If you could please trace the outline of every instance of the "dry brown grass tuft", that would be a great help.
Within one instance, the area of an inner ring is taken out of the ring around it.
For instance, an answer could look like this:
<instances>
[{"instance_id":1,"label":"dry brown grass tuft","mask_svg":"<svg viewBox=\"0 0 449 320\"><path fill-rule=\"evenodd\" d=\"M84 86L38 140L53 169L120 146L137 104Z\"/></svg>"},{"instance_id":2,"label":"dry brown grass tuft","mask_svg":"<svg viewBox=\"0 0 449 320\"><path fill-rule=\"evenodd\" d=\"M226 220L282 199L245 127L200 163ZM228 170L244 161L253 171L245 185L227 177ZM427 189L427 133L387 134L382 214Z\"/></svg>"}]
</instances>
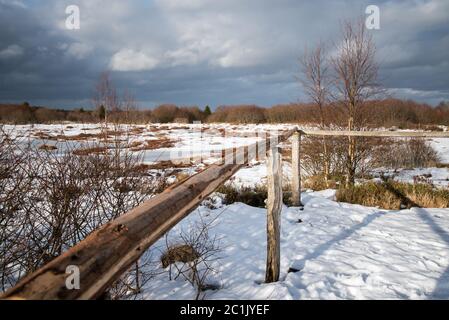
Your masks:
<instances>
[{"instance_id":1,"label":"dry brown grass tuft","mask_svg":"<svg viewBox=\"0 0 449 320\"><path fill-rule=\"evenodd\" d=\"M107 131L105 132L107 133L100 133L100 136L105 136L103 135L111 136L115 137L125 135L126 133L127 132L116 130L109 130Z\"/></svg>"},{"instance_id":2,"label":"dry brown grass tuft","mask_svg":"<svg viewBox=\"0 0 449 320\"><path fill-rule=\"evenodd\" d=\"M337 189L343 179L343 177L336 177L329 179L328 184L327 186L323 175L315 175L313 176L308 177L303 181L302 185L304 188L309 189L316 191L319 191L329 189Z\"/></svg>"},{"instance_id":3,"label":"dry brown grass tuft","mask_svg":"<svg viewBox=\"0 0 449 320\"><path fill-rule=\"evenodd\" d=\"M133 127L132 129L131 127L130 133L135 135L139 135L145 132L146 130L145 128L141 127Z\"/></svg>"},{"instance_id":4,"label":"dry brown grass tuft","mask_svg":"<svg viewBox=\"0 0 449 320\"><path fill-rule=\"evenodd\" d=\"M373 207L378 207L390 210L397 210L405 208L417 207L428 208L445 208L449 207L449 189L439 189L427 184L410 184L387 181L383 183L377 183L371 182L349 188L342 188L337 191L337 201Z\"/></svg>"},{"instance_id":5,"label":"dry brown grass tuft","mask_svg":"<svg viewBox=\"0 0 449 320\"><path fill-rule=\"evenodd\" d=\"M64 141L81 141L90 140L97 137L99 135L82 133L74 136L72 136L60 135L56 136L56 139Z\"/></svg>"},{"instance_id":6,"label":"dry brown grass tuft","mask_svg":"<svg viewBox=\"0 0 449 320\"><path fill-rule=\"evenodd\" d=\"M190 245L179 245L168 248L166 252L161 256L161 262L164 269L173 264L177 262L187 263L192 262L199 258L199 253Z\"/></svg>"},{"instance_id":7,"label":"dry brown grass tuft","mask_svg":"<svg viewBox=\"0 0 449 320\"><path fill-rule=\"evenodd\" d=\"M135 141L131 143L130 143L128 147L132 149L134 149L139 147L144 143L140 141Z\"/></svg>"},{"instance_id":8,"label":"dry brown grass tuft","mask_svg":"<svg viewBox=\"0 0 449 320\"><path fill-rule=\"evenodd\" d=\"M163 161L152 164L139 164L131 169L137 173L141 172L139 173L145 172L149 170L158 170L177 169L190 168L192 165L188 163L175 163L171 161Z\"/></svg>"},{"instance_id":9,"label":"dry brown grass tuft","mask_svg":"<svg viewBox=\"0 0 449 320\"><path fill-rule=\"evenodd\" d=\"M50 135L47 133L40 131L33 133L34 137L35 137L42 140L56 140L56 138L55 137Z\"/></svg>"},{"instance_id":10,"label":"dry brown grass tuft","mask_svg":"<svg viewBox=\"0 0 449 320\"><path fill-rule=\"evenodd\" d=\"M108 149L105 147L93 147L91 148L87 148L74 150L73 153L74 155L81 156L87 156L93 154L106 154Z\"/></svg>"},{"instance_id":11,"label":"dry brown grass tuft","mask_svg":"<svg viewBox=\"0 0 449 320\"><path fill-rule=\"evenodd\" d=\"M219 193L224 194L224 198L223 203L227 205L232 204L238 202L246 204L253 207L266 208L266 200L268 196L268 193L266 185L257 185L253 187L238 187L234 185L230 184L225 184L216 191ZM287 205L291 205L291 192L287 189L290 187L286 186L285 189L283 186L283 203Z\"/></svg>"},{"instance_id":12,"label":"dry brown grass tuft","mask_svg":"<svg viewBox=\"0 0 449 320\"><path fill-rule=\"evenodd\" d=\"M131 148L131 151L136 151L134 152L149 150L153 150L166 148L170 148L174 147L175 143L175 141L165 137L155 140L149 140L145 141L145 143L137 147L133 148Z\"/></svg>"},{"instance_id":13,"label":"dry brown grass tuft","mask_svg":"<svg viewBox=\"0 0 449 320\"><path fill-rule=\"evenodd\" d=\"M170 169L174 169L187 168L191 167L191 164L189 163L184 163L180 162L175 163L169 160L170 161L163 161L150 165L149 164L149 169L156 169L161 170Z\"/></svg>"},{"instance_id":14,"label":"dry brown grass tuft","mask_svg":"<svg viewBox=\"0 0 449 320\"><path fill-rule=\"evenodd\" d=\"M43 144L45 145L41 145L39 148L39 150L52 151L58 150L59 149L55 146L53 145L49 145Z\"/></svg>"}]
</instances>

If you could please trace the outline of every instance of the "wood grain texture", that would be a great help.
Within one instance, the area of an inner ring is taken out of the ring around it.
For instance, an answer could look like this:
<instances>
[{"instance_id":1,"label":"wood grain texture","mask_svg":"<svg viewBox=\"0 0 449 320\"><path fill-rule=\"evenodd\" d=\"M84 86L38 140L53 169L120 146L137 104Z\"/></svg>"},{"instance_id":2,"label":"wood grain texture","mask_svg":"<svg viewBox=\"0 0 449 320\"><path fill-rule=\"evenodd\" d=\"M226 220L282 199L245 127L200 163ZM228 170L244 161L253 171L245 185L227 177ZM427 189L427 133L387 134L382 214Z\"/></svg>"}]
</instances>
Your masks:
<instances>
[{"instance_id":1,"label":"wood grain texture","mask_svg":"<svg viewBox=\"0 0 449 320\"><path fill-rule=\"evenodd\" d=\"M280 218L282 207L282 168L280 152L277 147L271 147L268 153L267 169L268 173L268 189L267 212L267 256L266 279L266 283L276 282L279 281L280 269Z\"/></svg>"},{"instance_id":2,"label":"wood grain texture","mask_svg":"<svg viewBox=\"0 0 449 320\"><path fill-rule=\"evenodd\" d=\"M295 133L292 137L292 200L292 205L298 207L302 207L301 194L301 169L300 165L301 153L301 133Z\"/></svg>"}]
</instances>

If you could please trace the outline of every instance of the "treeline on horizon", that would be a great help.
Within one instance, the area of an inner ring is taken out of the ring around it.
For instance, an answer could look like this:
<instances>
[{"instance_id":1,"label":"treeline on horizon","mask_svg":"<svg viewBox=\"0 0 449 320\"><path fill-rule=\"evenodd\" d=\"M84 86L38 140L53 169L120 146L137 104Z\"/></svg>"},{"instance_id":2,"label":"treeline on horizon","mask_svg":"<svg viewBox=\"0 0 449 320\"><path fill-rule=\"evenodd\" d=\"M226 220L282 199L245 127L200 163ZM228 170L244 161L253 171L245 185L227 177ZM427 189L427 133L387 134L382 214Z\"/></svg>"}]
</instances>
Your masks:
<instances>
[{"instance_id":1,"label":"treeline on horizon","mask_svg":"<svg viewBox=\"0 0 449 320\"><path fill-rule=\"evenodd\" d=\"M313 103L291 103L264 108L254 105L219 106L213 113L208 106L204 110L197 107L181 107L169 104L163 104L154 109L116 110L107 114L107 120L112 122L144 124L149 123L164 123L181 122L190 123L197 121L212 123L216 122L240 124L254 123L258 124L267 123L286 123L319 124L318 108ZM434 125L449 125L449 102L442 102L436 107L414 101L389 98L388 99L368 101L363 105L360 114L361 118L356 120L361 126L376 127L419 128ZM104 121L104 111L79 109L73 110L53 109L45 107L30 106L27 102L20 105L8 104L0 105L0 122L6 124L26 124L37 123L41 124L65 121L85 123L92 123ZM337 104L332 104L325 107L324 112L325 121L327 125L346 126L346 117L344 109Z\"/></svg>"}]
</instances>

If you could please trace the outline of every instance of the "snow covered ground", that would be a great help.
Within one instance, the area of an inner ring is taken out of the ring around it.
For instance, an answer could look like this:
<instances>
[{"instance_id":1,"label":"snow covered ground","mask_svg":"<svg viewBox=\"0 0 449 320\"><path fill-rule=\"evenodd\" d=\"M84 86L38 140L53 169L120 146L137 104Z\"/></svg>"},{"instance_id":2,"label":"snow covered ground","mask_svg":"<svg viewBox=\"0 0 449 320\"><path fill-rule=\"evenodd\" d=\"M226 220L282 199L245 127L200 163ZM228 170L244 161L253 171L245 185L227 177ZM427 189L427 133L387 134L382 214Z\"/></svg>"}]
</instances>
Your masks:
<instances>
[{"instance_id":1,"label":"snow covered ground","mask_svg":"<svg viewBox=\"0 0 449 320\"><path fill-rule=\"evenodd\" d=\"M449 164L449 139L441 138L434 138L436 139L431 139L431 144L434 149L437 150L441 161L443 163Z\"/></svg>"},{"instance_id":2,"label":"snow covered ground","mask_svg":"<svg viewBox=\"0 0 449 320\"><path fill-rule=\"evenodd\" d=\"M178 242L180 230L189 230L200 217L214 222L210 232L220 238L221 259L215 263L218 272L210 277L208 281L218 286L218 290L206 292L205 299L449 299L449 209L416 209L397 211L390 211L334 202L335 191L328 191L303 193L304 211L294 208L284 208L282 214L281 251L281 282L264 285L266 248L266 210L237 203L227 206L218 205L214 210L203 205L168 233L170 242ZM174 148L147 151L144 160L150 162L164 160L174 153L189 150L195 154L253 143L255 138L241 135L218 137L214 130L227 129L242 134L271 129L288 129L288 125L237 126L225 125L207 125L205 134L201 138L194 126L173 125L143 126L144 131L131 137L132 141L145 141L162 135L177 141ZM144 299L194 299L195 291L189 283L181 279L169 280L168 272L158 264L155 278L148 282L141 296ZM98 125L63 124L49 126L45 125L5 127L19 136L26 136L31 132L44 132L51 135L75 136L84 133L100 133ZM413 176L427 176L434 183L443 187L448 185L449 172L447 168L424 168L398 171L395 178L400 181L413 182ZM241 170L232 178L233 183L250 186L266 182L266 166L262 163ZM432 139L432 145L440 154L442 162L449 163L449 139ZM152 259L157 262L166 245L166 239L161 239L151 250ZM285 175L289 177L290 167L286 164L284 168ZM291 268L299 271L288 273Z\"/></svg>"},{"instance_id":3,"label":"snow covered ground","mask_svg":"<svg viewBox=\"0 0 449 320\"><path fill-rule=\"evenodd\" d=\"M375 177L379 178L381 174L393 178L395 181L414 184L416 180L421 183L430 183L437 187L449 187L449 168L440 168L428 167L430 168L425 168L403 169L393 170L377 169L372 172Z\"/></svg>"},{"instance_id":4,"label":"snow covered ground","mask_svg":"<svg viewBox=\"0 0 449 320\"><path fill-rule=\"evenodd\" d=\"M217 263L218 273L209 280L220 286L219 290L206 292L205 299L449 299L449 209L416 209L397 211L389 211L355 205L344 204L333 201L334 191L304 193L305 211L300 211L296 208L284 208L282 214L281 253L281 281L273 284L264 284L266 248L266 210L252 207L239 203L213 210L202 207L170 232L169 239L175 239L181 230L187 230L200 215L215 219L219 217L210 231L221 239L222 257ZM193 299L195 292L189 283L181 279L169 281L168 273L162 273L147 284L142 299ZM154 247L155 253L165 248L165 239L161 239ZM290 267L301 271L288 273Z\"/></svg>"}]
</instances>

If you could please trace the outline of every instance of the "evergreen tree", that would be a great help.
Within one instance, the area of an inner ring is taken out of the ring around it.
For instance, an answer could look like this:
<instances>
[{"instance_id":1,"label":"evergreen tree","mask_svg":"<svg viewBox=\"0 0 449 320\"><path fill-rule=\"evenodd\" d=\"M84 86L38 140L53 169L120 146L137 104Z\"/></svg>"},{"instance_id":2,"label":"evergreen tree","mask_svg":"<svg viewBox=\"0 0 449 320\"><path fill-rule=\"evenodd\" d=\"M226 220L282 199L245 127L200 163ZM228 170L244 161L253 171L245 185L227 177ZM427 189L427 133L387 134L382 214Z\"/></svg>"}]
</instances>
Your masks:
<instances>
[{"instance_id":1,"label":"evergreen tree","mask_svg":"<svg viewBox=\"0 0 449 320\"><path fill-rule=\"evenodd\" d=\"M206 116L210 116L212 113L210 107L207 105L205 108L204 113Z\"/></svg>"},{"instance_id":2,"label":"evergreen tree","mask_svg":"<svg viewBox=\"0 0 449 320\"><path fill-rule=\"evenodd\" d=\"M105 120L106 114L106 110L104 106L102 105L101 105L98 110L98 114L100 121L101 121Z\"/></svg>"}]
</instances>

